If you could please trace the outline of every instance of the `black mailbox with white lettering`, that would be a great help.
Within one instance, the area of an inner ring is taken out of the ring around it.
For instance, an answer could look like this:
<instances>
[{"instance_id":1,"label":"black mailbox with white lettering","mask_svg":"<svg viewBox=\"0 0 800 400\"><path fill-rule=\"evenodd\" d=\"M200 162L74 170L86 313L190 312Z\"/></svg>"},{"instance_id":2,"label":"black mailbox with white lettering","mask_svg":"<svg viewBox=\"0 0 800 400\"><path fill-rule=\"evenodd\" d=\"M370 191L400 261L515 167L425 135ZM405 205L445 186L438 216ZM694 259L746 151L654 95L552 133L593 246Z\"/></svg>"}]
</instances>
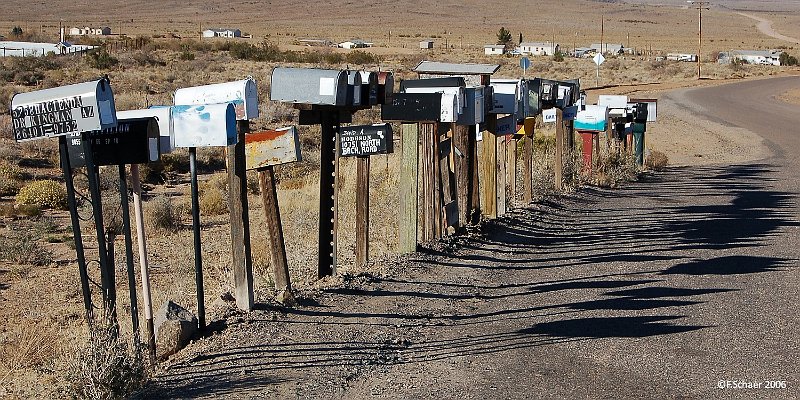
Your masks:
<instances>
[{"instance_id":1,"label":"black mailbox with white lettering","mask_svg":"<svg viewBox=\"0 0 800 400\"><path fill-rule=\"evenodd\" d=\"M98 166L126 164L142 164L159 160L160 154L158 122L156 118L149 118L119 119L117 127L87 133L91 141L94 164ZM84 151L80 134L72 134L67 137L70 163L72 168L85 167Z\"/></svg>"},{"instance_id":2,"label":"black mailbox with white lettering","mask_svg":"<svg viewBox=\"0 0 800 400\"><path fill-rule=\"evenodd\" d=\"M393 152L393 136L392 129L390 124L378 124L376 125L346 126L340 127L338 136L339 144L339 155L343 157L358 156L366 156L378 154L387 154Z\"/></svg>"},{"instance_id":3,"label":"black mailbox with white lettering","mask_svg":"<svg viewBox=\"0 0 800 400\"><path fill-rule=\"evenodd\" d=\"M441 93L395 93L390 102L381 107L381 119L385 121L433 122L440 120L442 97Z\"/></svg>"}]
</instances>

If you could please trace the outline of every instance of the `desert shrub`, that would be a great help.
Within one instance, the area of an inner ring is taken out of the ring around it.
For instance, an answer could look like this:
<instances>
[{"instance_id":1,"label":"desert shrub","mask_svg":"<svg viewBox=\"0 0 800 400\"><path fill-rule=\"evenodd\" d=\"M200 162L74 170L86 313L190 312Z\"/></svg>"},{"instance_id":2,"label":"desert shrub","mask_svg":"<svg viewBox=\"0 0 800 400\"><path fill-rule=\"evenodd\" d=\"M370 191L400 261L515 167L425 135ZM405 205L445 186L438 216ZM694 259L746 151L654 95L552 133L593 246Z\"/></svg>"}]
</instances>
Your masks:
<instances>
[{"instance_id":1,"label":"desert shrub","mask_svg":"<svg viewBox=\"0 0 800 400\"><path fill-rule=\"evenodd\" d=\"M109 69L115 66L119 63L118 59L110 55L105 49L102 49L98 51L93 51L89 53L88 57L86 57L87 63L91 68L98 69L102 70Z\"/></svg>"},{"instance_id":2,"label":"desert shrub","mask_svg":"<svg viewBox=\"0 0 800 400\"><path fill-rule=\"evenodd\" d=\"M200 212L204 215L220 215L228 212L228 195L226 178L226 174L216 174L206 181L201 183L199 187L199 202Z\"/></svg>"},{"instance_id":3,"label":"desert shrub","mask_svg":"<svg viewBox=\"0 0 800 400\"><path fill-rule=\"evenodd\" d=\"M633 155L624 153L612 152L601 158L596 173L596 184L601 187L616 188L626 182L636 181L637 175L636 176L637 167Z\"/></svg>"},{"instance_id":4,"label":"desert shrub","mask_svg":"<svg viewBox=\"0 0 800 400\"><path fill-rule=\"evenodd\" d=\"M16 181L19 181L23 179L25 174L21 167L14 163L4 160L0 160L0 177L5 178Z\"/></svg>"},{"instance_id":5,"label":"desert shrub","mask_svg":"<svg viewBox=\"0 0 800 400\"><path fill-rule=\"evenodd\" d=\"M195 54L189 50L185 50L180 54L179 59L185 61L191 61L195 60Z\"/></svg>"},{"instance_id":6,"label":"desert shrub","mask_svg":"<svg viewBox=\"0 0 800 400\"><path fill-rule=\"evenodd\" d=\"M197 169L204 172L213 172L225 169L226 165L225 152L223 148L219 147L209 147L205 148L201 148L197 149Z\"/></svg>"},{"instance_id":7,"label":"desert shrub","mask_svg":"<svg viewBox=\"0 0 800 400\"><path fill-rule=\"evenodd\" d=\"M53 56L37 57L31 56L29 57L9 57L10 60L4 61L2 64L4 68L0 68L0 80L7 82L13 82L20 85L38 85L45 77L45 72L60 69L63 63L61 60Z\"/></svg>"},{"instance_id":8,"label":"desert shrub","mask_svg":"<svg viewBox=\"0 0 800 400\"><path fill-rule=\"evenodd\" d=\"M0 196L14 196L18 193L21 186L20 182L0 175Z\"/></svg>"},{"instance_id":9,"label":"desert shrub","mask_svg":"<svg viewBox=\"0 0 800 400\"><path fill-rule=\"evenodd\" d=\"M64 209L67 203L66 196L66 191L61 183L51 180L38 180L29 183L21 188L16 197L16 203L23 205L34 205L44 209L48 208L57 209Z\"/></svg>"},{"instance_id":10,"label":"desert shrub","mask_svg":"<svg viewBox=\"0 0 800 400\"><path fill-rule=\"evenodd\" d=\"M357 50L347 53L346 58L347 63L352 64L360 65L369 64L375 64L380 63L381 59L379 56L374 55L374 54L359 50Z\"/></svg>"},{"instance_id":11,"label":"desert shrub","mask_svg":"<svg viewBox=\"0 0 800 400\"><path fill-rule=\"evenodd\" d=\"M161 162L163 168L163 172L168 173L185 173L189 172L189 162L188 157L185 152L171 152L173 153L162 154L160 162Z\"/></svg>"},{"instance_id":12,"label":"desert shrub","mask_svg":"<svg viewBox=\"0 0 800 400\"><path fill-rule=\"evenodd\" d=\"M555 138L551 136L535 136L534 143L532 174L532 188L535 195L545 195L555 192L555 175L553 166L553 162L555 157Z\"/></svg>"},{"instance_id":13,"label":"desert shrub","mask_svg":"<svg viewBox=\"0 0 800 400\"><path fill-rule=\"evenodd\" d=\"M135 63L140 66L165 66L167 62L165 62L155 55L152 51L146 49L141 51L135 52L132 57Z\"/></svg>"},{"instance_id":14,"label":"desert shrub","mask_svg":"<svg viewBox=\"0 0 800 400\"><path fill-rule=\"evenodd\" d=\"M14 218L22 216L27 217L36 217L41 215L42 209L35 205L6 204L0 204L0 215Z\"/></svg>"},{"instance_id":15,"label":"desert shrub","mask_svg":"<svg viewBox=\"0 0 800 400\"><path fill-rule=\"evenodd\" d=\"M564 60L564 54L561 52L557 52L553 55L552 60L555 62L563 62Z\"/></svg>"},{"instance_id":16,"label":"desert shrub","mask_svg":"<svg viewBox=\"0 0 800 400\"><path fill-rule=\"evenodd\" d=\"M9 237L0 236L0 260L3 260L22 265L43 266L53 263L53 256L38 240L35 234L29 230L25 229L15 229L13 234Z\"/></svg>"},{"instance_id":17,"label":"desert shrub","mask_svg":"<svg viewBox=\"0 0 800 400\"><path fill-rule=\"evenodd\" d=\"M247 191L252 194L256 195L260 194L260 186L259 179L257 171L247 171L246 176L246 183Z\"/></svg>"},{"instance_id":18,"label":"desert shrub","mask_svg":"<svg viewBox=\"0 0 800 400\"><path fill-rule=\"evenodd\" d=\"M650 151L644 161L644 164L647 169L658 171L663 170L668 164L668 159L667 155L662 152L656 151Z\"/></svg>"},{"instance_id":19,"label":"desert shrub","mask_svg":"<svg viewBox=\"0 0 800 400\"><path fill-rule=\"evenodd\" d=\"M332 52L325 54L323 57L325 63L330 64L341 64L345 59L345 58L342 54L333 52Z\"/></svg>"},{"instance_id":20,"label":"desert shrub","mask_svg":"<svg viewBox=\"0 0 800 400\"><path fill-rule=\"evenodd\" d=\"M798 65L798 59L794 56L790 55L786 52L782 52L779 57L780 65L785 66L794 66Z\"/></svg>"},{"instance_id":21,"label":"desert shrub","mask_svg":"<svg viewBox=\"0 0 800 400\"><path fill-rule=\"evenodd\" d=\"M120 338L115 334L115 328L109 327L95 327L90 330L89 341L74 351L74 356L69 359L66 377L74 397L89 399L121 399L126 398L135 391L142 387L148 378L148 370L145 360L136 344L130 344L126 339Z\"/></svg>"},{"instance_id":22,"label":"desert shrub","mask_svg":"<svg viewBox=\"0 0 800 400\"><path fill-rule=\"evenodd\" d=\"M162 195L157 197L152 200L148 201L144 207L145 215L145 222L148 229L164 232L173 232L177 231L181 223L180 218L180 214L170 198Z\"/></svg>"}]
</instances>

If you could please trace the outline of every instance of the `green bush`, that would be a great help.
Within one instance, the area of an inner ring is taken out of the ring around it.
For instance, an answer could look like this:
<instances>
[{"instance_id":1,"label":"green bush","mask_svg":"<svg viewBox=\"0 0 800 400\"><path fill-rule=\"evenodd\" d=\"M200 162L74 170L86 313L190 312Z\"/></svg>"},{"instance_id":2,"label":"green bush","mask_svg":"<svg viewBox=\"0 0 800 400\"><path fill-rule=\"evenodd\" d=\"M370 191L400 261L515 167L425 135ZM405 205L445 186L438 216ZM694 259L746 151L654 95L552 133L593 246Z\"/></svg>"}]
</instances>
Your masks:
<instances>
[{"instance_id":1,"label":"green bush","mask_svg":"<svg viewBox=\"0 0 800 400\"><path fill-rule=\"evenodd\" d=\"M66 196L66 191L61 183L51 180L37 180L29 183L21 188L16 197L16 202L21 205L33 205L44 209L48 208L57 209L65 209L67 201Z\"/></svg>"},{"instance_id":2,"label":"green bush","mask_svg":"<svg viewBox=\"0 0 800 400\"><path fill-rule=\"evenodd\" d=\"M89 66L93 68L102 70L109 69L115 66L119 63L118 59L110 55L105 49L100 49L102 50L90 52L86 59Z\"/></svg>"}]
</instances>

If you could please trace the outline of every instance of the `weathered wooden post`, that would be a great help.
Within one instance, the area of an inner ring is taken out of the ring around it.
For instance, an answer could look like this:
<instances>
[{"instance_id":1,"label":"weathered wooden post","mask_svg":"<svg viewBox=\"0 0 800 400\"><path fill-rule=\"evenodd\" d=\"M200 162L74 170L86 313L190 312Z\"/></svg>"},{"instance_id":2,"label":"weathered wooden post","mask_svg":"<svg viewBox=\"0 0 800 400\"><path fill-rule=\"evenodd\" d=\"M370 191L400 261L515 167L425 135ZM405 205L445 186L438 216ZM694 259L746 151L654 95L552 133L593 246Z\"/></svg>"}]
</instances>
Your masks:
<instances>
[{"instance_id":1,"label":"weathered wooden post","mask_svg":"<svg viewBox=\"0 0 800 400\"><path fill-rule=\"evenodd\" d=\"M229 206L231 217L231 241L233 260L232 268L234 277L236 302L239 308L247 311L252 310L254 303L252 261L250 239L249 212L246 187L246 177L244 148L245 136L249 131L249 120L258 118L259 114L257 86L255 80L249 77L244 80L179 89L175 93L175 104L199 106L218 103L230 103L234 106L237 123L236 140L229 141L226 153L227 159Z\"/></svg>"},{"instance_id":2,"label":"weathered wooden post","mask_svg":"<svg viewBox=\"0 0 800 400\"><path fill-rule=\"evenodd\" d=\"M416 251L417 247L418 215L418 203L419 187L418 183L419 169L419 142L418 125L414 123L403 123L402 127L401 142L401 165L399 181L400 198L399 229L399 253L410 253Z\"/></svg>"},{"instance_id":3,"label":"weathered wooden post","mask_svg":"<svg viewBox=\"0 0 800 400\"><path fill-rule=\"evenodd\" d=\"M533 158L535 134L535 117L526 117L523 122L524 138L524 153L523 157L524 161L523 176L523 183L524 189L523 200L527 205L532 201L534 188L533 187Z\"/></svg>"},{"instance_id":4,"label":"weathered wooden post","mask_svg":"<svg viewBox=\"0 0 800 400\"><path fill-rule=\"evenodd\" d=\"M196 286L197 293L198 323L200 329L205 329L205 309L202 264L202 246L196 160L196 147L218 147L229 146L238 140L234 108L231 103L203 105L178 105L171 108L175 141L175 147L189 149L189 157L191 180L192 211ZM236 280L238 292L237 304L241 309L248 305L248 297L244 288L248 287L247 283Z\"/></svg>"},{"instance_id":5,"label":"weathered wooden post","mask_svg":"<svg viewBox=\"0 0 800 400\"><path fill-rule=\"evenodd\" d=\"M83 245L80 229L72 175L72 166L69 161L67 134L73 139L89 132L113 127L117 125L113 94L108 78L95 81L26 93L17 94L13 97L11 106L12 126L15 141L19 142L59 136L59 147L62 169L66 183L74 240L87 320L91 323L93 316L91 295ZM105 254L101 249L99 256L102 269L107 266ZM95 179L90 170L87 175ZM99 236L103 236L101 226Z\"/></svg>"},{"instance_id":6,"label":"weathered wooden post","mask_svg":"<svg viewBox=\"0 0 800 400\"><path fill-rule=\"evenodd\" d=\"M559 191L563 190L563 173L564 161L563 157L564 147L564 128L563 113L561 109L555 109L556 117L555 127L556 125L555 142L554 169L555 177L555 188Z\"/></svg>"},{"instance_id":7,"label":"weathered wooden post","mask_svg":"<svg viewBox=\"0 0 800 400\"><path fill-rule=\"evenodd\" d=\"M268 230L268 235L277 299L280 303L292 303L294 299L289 272L277 194L277 190L274 175L274 166L294 162L301 161L299 136L295 127L252 133L245 137L246 169L258 171L259 182Z\"/></svg>"}]
</instances>

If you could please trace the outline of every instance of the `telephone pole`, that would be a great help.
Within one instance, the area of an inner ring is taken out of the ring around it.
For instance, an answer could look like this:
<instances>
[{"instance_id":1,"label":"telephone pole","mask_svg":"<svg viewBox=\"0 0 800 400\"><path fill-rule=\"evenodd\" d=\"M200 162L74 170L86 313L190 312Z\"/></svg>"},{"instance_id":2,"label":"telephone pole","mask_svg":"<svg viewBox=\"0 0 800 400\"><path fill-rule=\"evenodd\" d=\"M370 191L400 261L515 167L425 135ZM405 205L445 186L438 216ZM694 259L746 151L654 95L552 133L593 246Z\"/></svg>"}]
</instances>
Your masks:
<instances>
[{"instance_id":1,"label":"telephone pole","mask_svg":"<svg viewBox=\"0 0 800 400\"><path fill-rule=\"evenodd\" d=\"M689 0L688 3L698 10L698 45L697 64L697 68L698 80L702 79L701 78L701 59L702 37L702 10L706 9L707 10L709 9L710 1L695 1Z\"/></svg>"}]
</instances>

